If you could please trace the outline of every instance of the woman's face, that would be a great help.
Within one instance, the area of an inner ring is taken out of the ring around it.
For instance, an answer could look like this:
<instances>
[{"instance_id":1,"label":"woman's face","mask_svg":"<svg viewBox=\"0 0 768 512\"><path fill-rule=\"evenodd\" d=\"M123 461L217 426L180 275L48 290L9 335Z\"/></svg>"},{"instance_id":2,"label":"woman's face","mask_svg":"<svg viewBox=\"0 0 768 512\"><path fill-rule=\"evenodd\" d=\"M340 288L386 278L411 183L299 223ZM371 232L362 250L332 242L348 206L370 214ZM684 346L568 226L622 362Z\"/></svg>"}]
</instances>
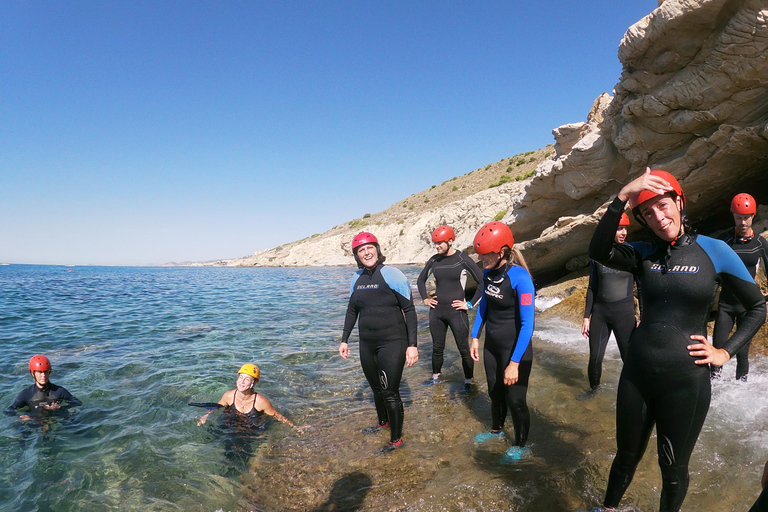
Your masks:
<instances>
[{"instance_id":1,"label":"woman's face","mask_svg":"<svg viewBox=\"0 0 768 512\"><path fill-rule=\"evenodd\" d=\"M377 264L379 255L375 244L370 243L361 246L357 248L357 255L364 267L369 268L373 268Z\"/></svg>"},{"instance_id":2,"label":"woman's face","mask_svg":"<svg viewBox=\"0 0 768 512\"><path fill-rule=\"evenodd\" d=\"M627 227L625 226L620 226L617 230L615 235L615 239L616 243L621 244L623 244L626 239L627 233Z\"/></svg>"},{"instance_id":3,"label":"woman's face","mask_svg":"<svg viewBox=\"0 0 768 512\"><path fill-rule=\"evenodd\" d=\"M33 373L33 377L38 387L43 388L49 382L50 370L48 371L35 371L31 373Z\"/></svg>"},{"instance_id":4,"label":"woman's face","mask_svg":"<svg viewBox=\"0 0 768 512\"><path fill-rule=\"evenodd\" d=\"M669 242L674 241L681 233L681 216L682 204L679 197L671 197L667 195L655 197L641 204L639 208L642 217L654 234L663 240Z\"/></svg>"},{"instance_id":5,"label":"woman's face","mask_svg":"<svg viewBox=\"0 0 768 512\"><path fill-rule=\"evenodd\" d=\"M236 383L237 388L241 393L245 392L249 390L253 387L255 380L252 376L242 373L238 375L237 384Z\"/></svg>"},{"instance_id":6,"label":"woman's face","mask_svg":"<svg viewBox=\"0 0 768 512\"><path fill-rule=\"evenodd\" d=\"M494 269L498 267L502 256L500 252L492 252L490 253L482 254L478 255L478 256L482 263L484 269L489 270Z\"/></svg>"}]
</instances>

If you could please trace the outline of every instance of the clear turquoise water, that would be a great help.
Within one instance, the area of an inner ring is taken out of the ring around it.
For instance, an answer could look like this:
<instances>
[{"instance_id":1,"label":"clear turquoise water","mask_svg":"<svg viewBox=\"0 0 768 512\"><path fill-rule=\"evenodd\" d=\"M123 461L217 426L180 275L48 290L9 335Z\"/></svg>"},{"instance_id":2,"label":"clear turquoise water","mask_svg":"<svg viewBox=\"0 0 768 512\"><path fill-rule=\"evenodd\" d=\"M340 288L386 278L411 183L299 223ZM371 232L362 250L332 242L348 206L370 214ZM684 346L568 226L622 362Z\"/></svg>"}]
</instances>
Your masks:
<instances>
[{"instance_id":1,"label":"clear turquoise water","mask_svg":"<svg viewBox=\"0 0 768 512\"><path fill-rule=\"evenodd\" d=\"M0 404L3 408L31 381L26 366L31 354L44 353L54 362L53 378L85 403L68 415L58 415L43 425L0 416L0 510L203 510L564 510L592 507L600 500L614 450L613 407L620 362L614 345L609 348L604 371L605 392L585 403L576 399L586 388L587 345L574 326L551 320L537 320L534 371L528 397L532 412L530 452L512 463L503 461L508 439L476 444L471 440L489 427L490 416L481 364L476 370L477 391L463 395L460 359L449 339L443 385L421 386L430 373L426 308L419 306L421 360L405 372L402 387L405 404L404 448L380 459L372 455L388 436L362 436L359 431L374 419L371 398L355 353L345 362L336 354L353 268L147 268L11 266L0 266ZM747 385L729 379L714 384L712 408L692 461L691 488L683 509L705 511L746 510L759 492L759 475L768 452L767 364L764 358L756 357ZM186 403L215 401L234 384L238 367L254 361L263 371L259 391L271 399L276 408L297 423L315 426L305 437L274 421L252 442L253 456L242 466L226 458L226 438L214 420L199 428L195 421L204 411ZM627 495L628 511L653 510L658 504L659 479L652 445ZM413 284L420 268L402 268Z\"/></svg>"}]
</instances>

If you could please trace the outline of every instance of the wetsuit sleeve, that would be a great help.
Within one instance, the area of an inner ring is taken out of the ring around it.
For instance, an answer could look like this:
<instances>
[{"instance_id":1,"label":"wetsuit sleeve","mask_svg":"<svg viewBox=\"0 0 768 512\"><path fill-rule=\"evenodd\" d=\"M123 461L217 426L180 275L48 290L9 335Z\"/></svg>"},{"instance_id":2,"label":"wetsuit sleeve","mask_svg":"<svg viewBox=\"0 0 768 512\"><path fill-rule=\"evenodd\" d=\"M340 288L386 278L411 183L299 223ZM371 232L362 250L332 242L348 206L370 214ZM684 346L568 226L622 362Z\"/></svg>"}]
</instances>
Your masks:
<instances>
[{"instance_id":1,"label":"wetsuit sleeve","mask_svg":"<svg viewBox=\"0 0 768 512\"><path fill-rule=\"evenodd\" d=\"M535 306L534 302L535 290L531 276L523 267L513 266L507 272L511 282L516 291L518 303L518 310L521 324L519 330L516 344L510 360L514 362L519 363L530 344L534 328Z\"/></svg>"},{"instance_id":2,"label":"wetsuit sleeve","mask_svg":"<svg viewBox=\"0 0 768 512\"><path fill-rule=\"evenodd\" d=\"M18 394L10 406L5 410L5 414L10 416L14 416L17 410L24 407L28 405L28 401L29 395L27 388Z\"/></svg>"},{"instance_id":3,"label":"wetsuit sleeve","mask_svg":"<svg viewBox=\"0 0 768 512\"><path fill-rule=\"evenodd\" d=\"M477 284L477 288L475 293L471 300L472 307L477 307L482 298L483 292L483 277L479 267L468 255L461 253L462 259L468 271Z\"/></svg>"},{"instance_id":4,"label":"wetsuit sleeve","mask_svg":"<svg viewBox=\"0 0 768 512\"><path fill-rule=\"evenodd\" d=\"M619 270L625 270L637 275L643 256L632 244L615 244L615 234L619 224L621 215L624 210L625 202L615 198L597 225L589 246L589 254L590 258L609 267Z\"/></svg>"},{"instance_id":5,"label":"wetsuit sleeve","mask_svg":"<svg viewBox=\"0 0 768 512\"><path fill-rule=\"evenodd\" d=\"M393 267L386 266L382 266L381 271L383 278L395 295L398 301L400 308L403 312L405 319L409 347L417 347L417 317L412 297L410 286L404 274L399 270Z\"/></svg>"},{"instance_id":6,"label":"wetsuit sleeve","mask_svg":"<svg viewBox=\"0 0 768 512\"><path fill-rule=\"evenodd\" d=\"M428 292L427 294L426 283L428 278L431 272L432 265L435 260L434 256L429 259L424 268L417 279L417 288L422 300L428 299Z\"/></svg>"},{"instance_id":7,"label":"wetsuit sleeve","mask_svg":"<svg viewBox=\"0 0 768 512\"><path fill-rule=\"evenodd\" d=\"M585 319L590 317L594 301L594 297L596 293L597 281L597 277L596 272L597 268L594 260L590 260L590 266L588 288L587 286L584 315L583 315Z\"/></svg>"},{"instance_id":8,"label":"wetsuit sleeve","mask_svg":"<svg viewBox=\"0 0 768 512\"><path fill-rule=\"evenodd\" d=\"M768 279L768 241L764 238L758 234L758 238L760 242L761 248L761 261L763 265L763 271Z\"/></svg>"},{"instance_id":9,"label":"wetsuit sleeve","mask_svg":"<svg viewBox=\"0 0 768 512\"><path fill-rule=\"evenodd\" d=\"M482 277L478 286L481 290L481 297L477 311L471 334L472 338L478 338L485 322L486 308L487 300L486 302L485 297L484 290L485 292L484 280ZM483 276L485 276L486 271L484 271Z\"/></svg>"},{"instance_id":10,"label":"wetsuit sleeve","mask_svg":"<svg viewBox=\"0 0 768 512\"><path fill-rule=\"evenodd\" d=\"M81 406L82 402L74 396L63 387L59 386L58 390L59 392L57 398L68 401L65 407L74 407Z\"/></svg>"},{"instance_id":11,"label":"wetsuit sleeve","mask_svg":"<svg viewBox=\"0 0 768 512\"><path fill-rule=\"evenodd\" d=\"M350 294L343 330L341 343L347 343L358 317L358 312L355 301L353 300L354 286L359 276L359 273L355 273L353 277L350 289Z\"/></svg>"},{"instance_id":12,"label":"wetsuit sleeve","mask_svg":"<svg viewBox=\"0 0 768 512\"><path fill-rule=\"evenodd\" d=\"M741 322L737 324L737 328L735 332L721 348L725 349L732 358L751 339L765 321L766 313L765 299L741 260L731 248L721 241L701 236L697 240L699 244L707 253L715 265L715 269L722 281L723 287L732 293L739 301L746 311Z\"/></svg>"}]
</instances>

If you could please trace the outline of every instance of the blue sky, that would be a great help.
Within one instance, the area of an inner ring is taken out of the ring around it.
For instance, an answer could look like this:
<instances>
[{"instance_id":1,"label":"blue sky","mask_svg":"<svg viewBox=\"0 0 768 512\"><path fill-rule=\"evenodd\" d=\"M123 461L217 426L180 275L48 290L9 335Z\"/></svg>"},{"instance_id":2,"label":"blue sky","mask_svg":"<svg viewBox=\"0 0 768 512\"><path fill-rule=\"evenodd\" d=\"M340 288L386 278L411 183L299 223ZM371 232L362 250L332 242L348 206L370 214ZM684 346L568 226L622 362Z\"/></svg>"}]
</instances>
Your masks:
<instances>
[{"instance_id":1,"label":"blue sky","mask_svg":"<svg viewBox=\"0 0 768 512\"><path fill-rule=\"evenodd\" d=\"M657 2L555 1L368 2L358 1L176 1L76 2L6 1L0 8L0 263L140 265L239 257L311 235L365 214L380 211L413 193L498 160L552 143L552 128L585 119L595 97L616 85L621 71L616 49L627 28L657 7Z\"/></svg>"}]
</instances>

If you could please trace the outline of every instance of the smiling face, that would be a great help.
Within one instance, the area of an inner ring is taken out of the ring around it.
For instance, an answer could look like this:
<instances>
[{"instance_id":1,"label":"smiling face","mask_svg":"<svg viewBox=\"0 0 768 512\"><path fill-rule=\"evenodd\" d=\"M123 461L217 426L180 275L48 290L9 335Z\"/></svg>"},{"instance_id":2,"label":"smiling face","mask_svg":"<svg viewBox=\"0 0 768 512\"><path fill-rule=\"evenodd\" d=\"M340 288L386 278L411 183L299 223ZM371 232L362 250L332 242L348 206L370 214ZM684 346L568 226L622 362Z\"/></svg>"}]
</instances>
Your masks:
<instances>
[{"instance_id":1,"label":"smiling face","mask_svg":"<svg viewBox=\"0 0 768 512\"><path fill-rule=\"evenodd\" d=\"M625 226L620 226L617 230L615 235L615 239L616 243L621 244L623 244L626 239L627 233L627 227Z\"/></svg>"},{"instance_id":2,"label":"smiling face","mask_svg":"<svg viewBox=\"0 0 768 512\"><path fill-rule=\"evenodd\" d=\"M752 235L752 226L754 215L752 214L743 214L733 213L734 222L736 230L737 235L741 237L747 237Z\"/></svg>"},{"instance_id":3,"label":"smiling face","mask_svg":"<svg viewBox=\"0 0 768 512\"><path fill-rule=\"evenodd\" d=\"M255 382L255 380L252 376L242 373L238 375L236 387L239 392L244 393L252 388Z\"/></svg>"},{"instance_id":4,"label":"smiling face","mask_svg":"<svg viewBox=\"0 0 768 512\"><path fill-rule=\"evenodd\" d=\"M655 197L639 205L639 210L643 219L656 236L665 241L670 242L675 240L682 232L682 225L681 216L682 204L679 197L671 197L667 195Z\"/></svg>"},{"instance_id":5,"label":"smiling face","mask_svg":"<svg viewBox=\"0 0 768 512\"><path fill-rule=\"evenodd\" d=\"M378 251L375 244L369 243L370 244L365 244L357 248L357 253L358 258L363 266L367 268L373 268L377 264L379 256Z\"/></svg>"},{"instance_id":6,"label":"smiling face","mask_svg":"<svg viewBox=\"0 0 768 512\"><path fill-rule=\"evenodd\" d=\"M438 255L448 255L449 252L452 246L452 241L445 241L435 242L434 245Z\"/></svg>"},{"instance_id":7,"label":"smiling face","mask_svg":"<svg viewBox=\"0 0 768 512\"><path fill-rule=\"evenodd\" d=\"M502 253L492 252L489 253L477 255L483 264L483 268L487 270L491 270L499 267L502 262Z\"/></svg>"}]
</instances>

